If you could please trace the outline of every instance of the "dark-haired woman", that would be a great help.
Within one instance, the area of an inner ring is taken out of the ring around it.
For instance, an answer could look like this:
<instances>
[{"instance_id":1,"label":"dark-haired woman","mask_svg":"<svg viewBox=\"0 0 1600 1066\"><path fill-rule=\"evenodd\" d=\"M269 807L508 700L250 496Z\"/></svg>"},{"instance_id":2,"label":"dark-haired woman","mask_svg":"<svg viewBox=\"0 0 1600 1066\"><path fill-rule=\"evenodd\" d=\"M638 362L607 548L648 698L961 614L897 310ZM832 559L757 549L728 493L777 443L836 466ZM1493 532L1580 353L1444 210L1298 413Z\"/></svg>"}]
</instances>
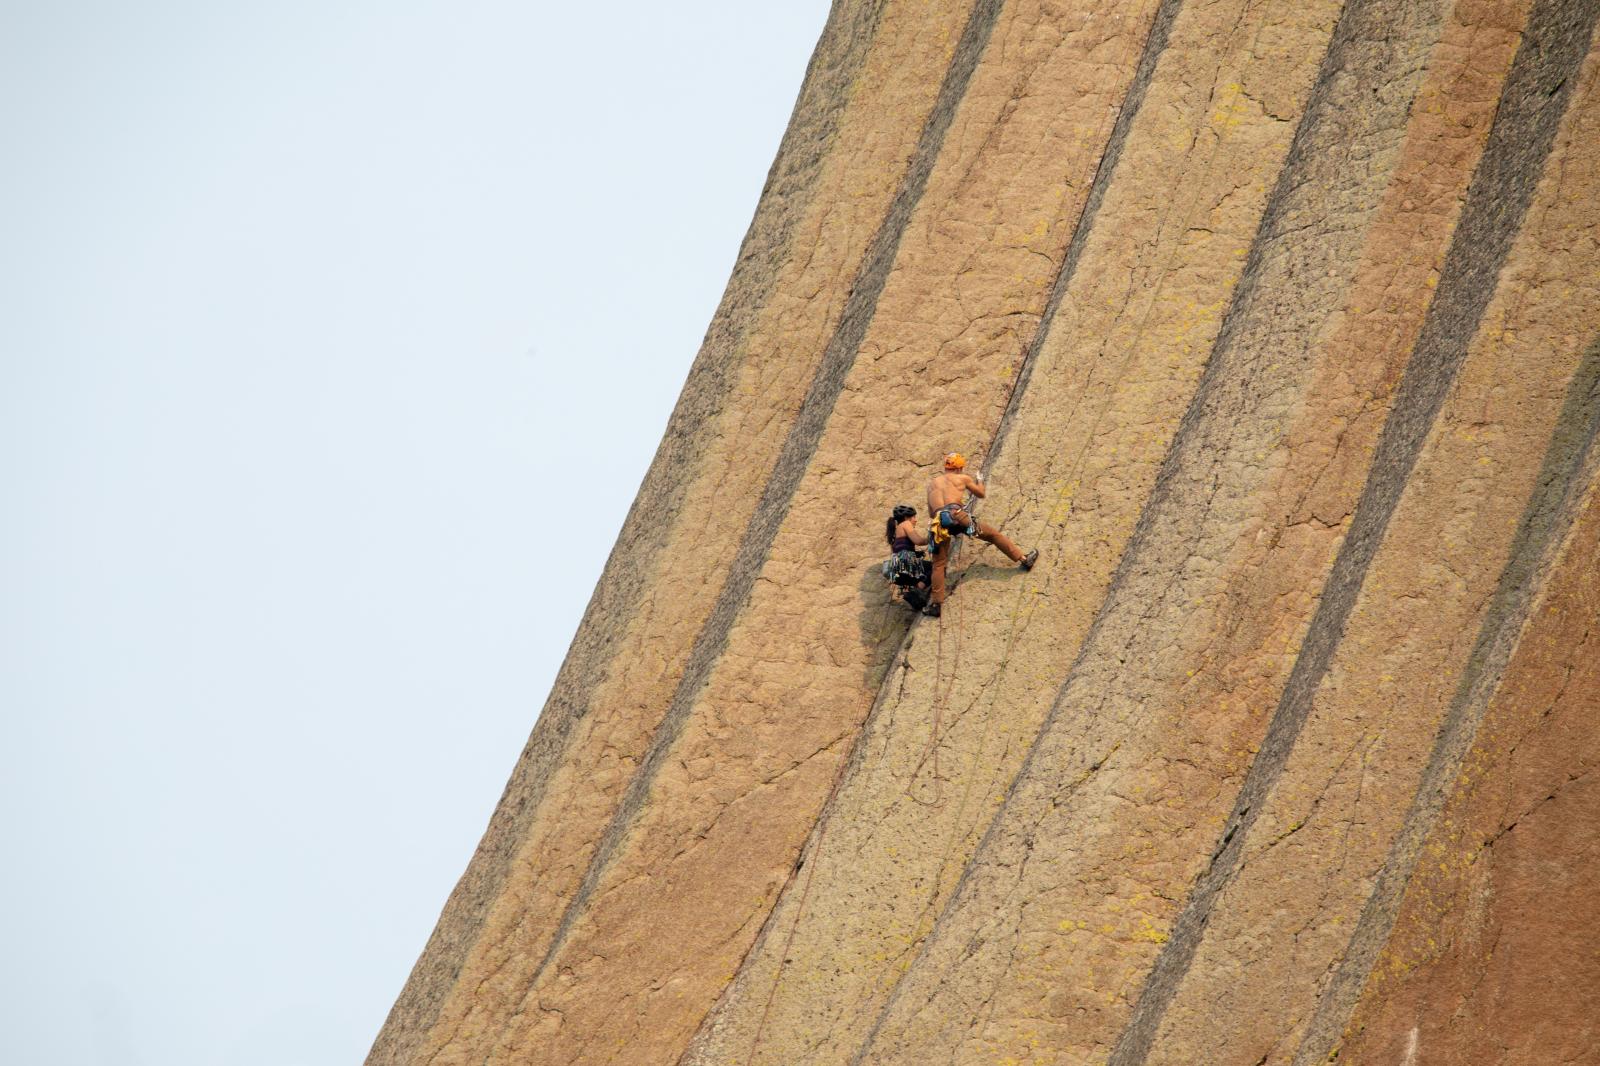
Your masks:
<instances>
[{"instance_id":1,"label":"dark-haired woman","mask_svg":"<svg viewBox=\"0 0 1600 1066\"><path fill-rule=\"evenodd\" d=\"M928 543L928 536L919 532L916 527L917 509L908 505L898 505L894 509L886 524L886 538L892 553L903 551L914 551Z\"/></svg>"},{"instance_id":2,"label":"dark-haired woman","mask_svg":"<svg viewBox=\"0 0 1600 1066\"><path fill-rule=\"evenodd\" d=\"M902 600L913 610L920 610L927 604L931 589L931 572L928 560L918 549L929 542L928 536L919 532L916 526L917 510L909 505L898 505L886 523L885 533L892 555L882 566L883 576L900 591Z\"/></svg>"}]
</instances>

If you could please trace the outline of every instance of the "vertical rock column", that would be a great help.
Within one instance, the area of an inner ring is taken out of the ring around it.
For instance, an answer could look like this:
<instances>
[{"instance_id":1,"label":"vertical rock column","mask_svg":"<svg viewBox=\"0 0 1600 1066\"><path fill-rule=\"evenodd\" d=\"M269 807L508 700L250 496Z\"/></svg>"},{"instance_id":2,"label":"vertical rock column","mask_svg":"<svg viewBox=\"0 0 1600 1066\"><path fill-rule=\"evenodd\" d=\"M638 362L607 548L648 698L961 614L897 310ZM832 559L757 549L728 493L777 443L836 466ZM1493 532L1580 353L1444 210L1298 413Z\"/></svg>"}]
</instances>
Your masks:
<instances>
[{"instance_id":1,"label":"vertical rock column","mask_svg":"<svg viewBox=\"0 0 1600 1066\"><path fill-rule=\"evenodd\" d=\"M1273 786L1253 802L1259 814L1242 841L1236 869L1218 893L1200 943L1144 1060L1152 1064L1291 1062L1331 969L1343 955L1393 842L1401 833L1431 747L1446 724L1456 690L1471 682L1476 637L1487 627L1519 627L1520 610L1496 590L1503 573L1519 573L1518 586L1537 575L1513 570L1516 552L1540 554L1543 546L1518 536L1525 515L1550 505L1538 479L1565 412L1580 422L1577 437L1588 439L1598 412L1567 403L1583 365L1584 340L1600 332L1600 301L1592 284L1577 292L1552 277L1600 278L1600 248L1589 242L1567 247L1567 235L1600 224L1600 184L1578 145L1594 143L1587 76L1546 165L1545 152L1565 104L1559 87L1575 80L1593 25L1561 26L1561 4L1535 4L1524 42L1510 73L1483 168L1468 198L1458 243L1435 291L1436 322L1465 304L1449 287L1499 281L1478 328L1464 321L1460 342L1440 336L1439 344L1466 347L1447 395L1405 481L1387 488L1398 495L1334 650ZM1496 240L1477 240L1479 219L1510 247L1504 267L1469 260L1496 256ZM1440 373L1449 365L1417 359L1408 372ZM1359 507L1379 506L1384 486L1374 484ZM1541 172L1544 176L1522 219L1518 211Z\"/></svg>"},{"instance_id":2,"label":"vertical rock column","mask_svg":"<svg viewBox=\"0 0 1600 1066\"><path fill-rule=\"evenodd\" d=\"M1600 866L1600 729L1600 655L1594 654L1600 626L1600 494L1591 487L1574 530L1561 552L1480 728L1432 833L1410 858L1414 869L1387 944L1368 973L1358 1009L1338 1049L1338 1063L1369 1064L1436 1061L1504 1066L1593 1061L1600 1039L1600 1022L1594 1009L1600 974L1594 930L1600 927L1600 897L1592 875ZM1584 480L1593 485L1596 473L1591 464Z\"/></svg>"},{"instance_id":3,"label":"vertical rock column","mask_svg":"<svg viewBox=\"0 0 1600 1066\"><path fill-rule=\"evenodd\" d=\"M1100 1062L1120 1040L1187 893L1210 856L1292 668L1362 485L1399 367L1411 353L1431 292L1425 283L1441 264L1515 40L1502 11L1358 2L1346 7L1201 388L1130 548L1043 734L960 888L899 989L861 1061L905 1062L958 1046L958 1060L1055 1055ZM1441 138L1440 116L1411 108L1415 94L1455 87L1468 71L1461 135ZM1377 305L1385 316L1356 325L1356 312ZM1346 348L1351 329L1368 344Z\"/></svg>"},{"instance_id":4,"label":"vertical rock column","mask_svg":"<svg viewBox=\"0 0 1600 1066\"><path fill-rule=\"evenodd\" d=\"M1045 555L1026 581L976 543L961 549L973 561L937 632L920 631L882 694L849 775L815 835L804 866L701 1040L694 1061L845 1062L855 1053L969 861L978 839L1009 787L1103 597L1198 378L1245 262L1244 255L1295 127L1283 117L1303 107L1318 61L1317 49L1280 46L1331 30L1334 6L1249 18L1249 4L1171 5L1159 39L1146 48L1147 75L1106 168L1098 209L1074 237L1077 258L1011 417L1004 453L989 464L994 495L982 511Z\"/></svg>"}]
</instances>

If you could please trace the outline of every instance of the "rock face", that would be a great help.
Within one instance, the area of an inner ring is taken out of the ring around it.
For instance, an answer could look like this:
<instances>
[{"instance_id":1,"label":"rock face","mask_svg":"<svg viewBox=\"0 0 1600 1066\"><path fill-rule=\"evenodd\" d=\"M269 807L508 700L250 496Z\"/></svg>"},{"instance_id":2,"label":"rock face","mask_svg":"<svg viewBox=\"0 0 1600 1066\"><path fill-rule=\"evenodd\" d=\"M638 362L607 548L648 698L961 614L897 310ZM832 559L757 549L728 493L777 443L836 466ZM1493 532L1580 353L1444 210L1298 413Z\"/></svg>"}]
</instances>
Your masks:
<instances>
[{"instance_id":1,"label":"rock face","mask_svg":"<svg viewBox=\"0 0 1600 1066\"><path fill-rule=\"evenodd\" d=\"M1600 414L1600 0L836 0L735 271L636 505L503 801L369 1057L369 1063L1092 1064L1600 1064ZM944 618L914 620L875 573L888 508L914 501L945 450L974 453L991 484L983 515L1043 556L1028 575L977 542L962 545Z\"/></svg>"}]
</instances>

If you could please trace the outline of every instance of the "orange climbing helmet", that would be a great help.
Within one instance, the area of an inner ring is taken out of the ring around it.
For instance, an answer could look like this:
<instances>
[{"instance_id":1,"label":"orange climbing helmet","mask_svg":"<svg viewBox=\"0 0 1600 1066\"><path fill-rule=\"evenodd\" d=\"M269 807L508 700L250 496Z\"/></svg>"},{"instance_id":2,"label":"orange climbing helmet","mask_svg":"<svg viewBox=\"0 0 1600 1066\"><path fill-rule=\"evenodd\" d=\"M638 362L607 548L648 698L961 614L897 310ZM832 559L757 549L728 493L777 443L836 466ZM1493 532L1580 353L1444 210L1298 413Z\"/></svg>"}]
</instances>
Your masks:
<instances>
[{"instance_id":1,"label":"orange climbing helmet","mask_svg":"<svg viewBox=\"0 0 1600 1066\"><path fill-rule=\"evenodd\" d=\"M953 452L945 455L943 461L944 469L954 471L958 471L964 469L966 462L965 456L957 452Z\"/></svg>"}]
</instances>

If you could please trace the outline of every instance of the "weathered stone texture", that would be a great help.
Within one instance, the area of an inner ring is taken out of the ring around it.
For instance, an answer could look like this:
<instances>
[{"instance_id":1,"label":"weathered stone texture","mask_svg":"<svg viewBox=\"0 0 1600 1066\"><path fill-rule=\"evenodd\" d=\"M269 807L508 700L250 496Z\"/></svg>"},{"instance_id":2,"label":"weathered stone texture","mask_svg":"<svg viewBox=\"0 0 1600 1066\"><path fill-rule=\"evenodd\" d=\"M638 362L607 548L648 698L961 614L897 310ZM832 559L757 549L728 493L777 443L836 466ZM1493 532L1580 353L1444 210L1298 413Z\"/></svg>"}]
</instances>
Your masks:
<instances>
[{"instance_id":1,"label":"weathered stone texture","mask_svg":"<svg viewBox=\"0 0 1600 1066\"><path fill-rule=\"evenodd\" d=\"M369 1059L387 1063L1010 1063L1215 1064L1600 1062L1600 787L1600 677L1593 666L1600 467L1600 0L853 0L836 4L726 297L613 559L503 803ZM989 468L985 517L1044 555L1030 575L966 544L943 620L912 625L873 571L889 506L916 502L939 454L954 447Z\"/></svg>"},{"instance_id":2,"label":"weathered stone texture","mask_svg":"<svg viewBox=\"0 0 1600 1066\"><path fill-rule=\"evenodd\" d=\"M1600 279L1600 260L1552 253L1549 228L1566 229L1547 197L1538 198L1459 376L1411 473L1288 761L1243 844L1239 872L1221 892L1194 960L1149 1054L1149 1063L1289 1062L1327 972L1343 951L1391 843L1405 821L1422 769L1482 625L1511 552L1582 352L1547 335L1555 322L1589 337L1600 331L1600 301L1571 308L1552 286L1525 284L1553 261L1567 261L1578 278ZM1594 202L1599 190L1565 164L1570 140L1553 157L1548 193Z\"/></svg>"},{"instance_id":3,"label":"weathered stone texture","mask_svg":"<svg viewBox=\"0 0 1600 1066\"><path fill-rule=\"evenodd\" d=\"M1401 912L1338 1056L1339 1063L1470 1062L1499 1066L1596 1061L1600 1042L1600 959L1590 930L1600 924L1600 898L1593 881L1600 864L1600 781L1592 773L1600 763L1600 657L1593 646L1600 612L1600 495L1591 490L1576 528L1549 580L1549 592L1533 613L1435 831L1422 849Z\"/></svg>"},{"instance_id":4,"label":"weathered stone texture","mask_svg":"<svg viewBox=\"0 0 1600 1066\"><path fill-rule=\"evenodd\" d=\"M718 1046L746 1047L765 1015L760 1058L776 1062L844 1059L873 1019L879 1002L934 920L1016 772L1104 593L1202 366L1245 259L1232 253L1248 244L1293 128L1250 98L1285 90L1249 60L1268 32L1293 32L1294 22L1240 29L1239 4L1179 15L1159 56L1115 173L1132 177L1129 166L1177 177L1186 195L1173 200L1165 183L1112 180L1010 427L1006 451L992 468L996 485L1030 486L1026 497L1002 500L1001 523L1045 550L1045 560L1024 585L975 563L961 596L951 602L950 636L923 636L905 652L902 675L886 693L862 745L864 765L853 773L829 817L826 844L806 876L814 920L798 928L795 899L776 913L767 950L745 967L751 991L741 1020L717 1018ZM1282 50L1282 64L1302 63L1301 86L1308 87L1316 56ZM768 1011L774 981L797 988ZM780 975L764 957L781 950L786 963ZM959 767L959 790L945 784L946 767ZM1126 299L1130 273L1141 295Z\"/></svg>"}]
</instances>

